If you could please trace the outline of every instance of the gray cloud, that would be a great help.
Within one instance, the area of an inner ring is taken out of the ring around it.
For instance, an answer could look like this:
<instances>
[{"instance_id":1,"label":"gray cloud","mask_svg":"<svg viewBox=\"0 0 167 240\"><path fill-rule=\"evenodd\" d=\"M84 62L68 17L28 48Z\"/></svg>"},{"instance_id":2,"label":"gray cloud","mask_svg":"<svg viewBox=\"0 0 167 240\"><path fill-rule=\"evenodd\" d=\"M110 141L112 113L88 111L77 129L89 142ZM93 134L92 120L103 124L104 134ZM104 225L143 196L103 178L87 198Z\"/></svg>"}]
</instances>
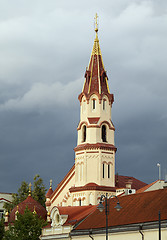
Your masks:
<instances>
[{"instance_id":1,"label":"gray cloud","mask_svg":"<svg viewBox=\"0 0 167 240\"><path fill-rule=\"evenodd\" d=\"M158 175L157 162L161 163L163 169L167 168L166 158L167 154L166 146L167 138L167 112L166 108L167 98L166 92L167 86L167 73L166 69L167 57L167 35L166 31L167 23L167 4L165 0L157 1L152 0L134 1L127 0L109 1L89 1L79 2L75 0L68 1L40 0L30 1L17 0L13 2L0 0L0 119L0 191L12 192L17 190L18 186L22 180L32 181L33 176L38 172L44 179L45 183L49 185L49 179L52 178L55 185L62 179L74 162L74 154L73 149L76 145L77 139L77 125L79 121L79 103L77 98L82 89L84 72L88 64L94 40L93 19L96 11L99 16L99 37L104 63L108 74L110 90L114 93L115 99L112 111L112 117L116 127L117 165L117 171L121 174L134 176L148 183L157 179Z\"/></svg>"}]
</instances>

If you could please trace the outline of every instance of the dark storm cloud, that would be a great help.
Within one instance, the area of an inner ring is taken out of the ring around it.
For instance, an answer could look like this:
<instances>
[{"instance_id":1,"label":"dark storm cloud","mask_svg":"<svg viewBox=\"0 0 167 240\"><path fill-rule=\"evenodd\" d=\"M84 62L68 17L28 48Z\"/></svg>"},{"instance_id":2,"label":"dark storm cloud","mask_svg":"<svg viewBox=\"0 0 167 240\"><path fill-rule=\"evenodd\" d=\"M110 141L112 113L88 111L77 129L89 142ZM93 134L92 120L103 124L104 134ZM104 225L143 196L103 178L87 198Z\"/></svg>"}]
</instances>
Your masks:
<instances>
[{"instance_id":1,"label":"dark storm cloud","mask_svg":"<svg viewBox=\"0 0 167 240\"><path fill-rule=\"evenodd\" d=\"M133 176L147 182L156 180L158 176L157 162L161 163L163 169L167 168L166 158L167 154L166 146L167 138L167 112L166 108L167 98L166 92L167 88L167 73L166 69L167 57L167 35L166 31L167 23L167 1L139 0L97 1L81 2L75 1L47 1L43 0L27 1L20 0L12 1L0 1L0 113L0 191L12 192L16 191L22 180L30 181L37 172L44 178L45 184L49 185L49 178L53 179L54 187L64 176L74 163L74 154L73 149L77 143L77 125L79 121L79 103L77 98L82 89L84 72L88 64L94 38L93 19L96 11L100 17L99 24L99 37L104 63L109 79L110 90L115 95L115 101L112 110L112 118L116 128L115 138L118 149L116 159L117 171L121 174ZM165 169L161 174L165 175Z\"/></svg>"}]
</instances>

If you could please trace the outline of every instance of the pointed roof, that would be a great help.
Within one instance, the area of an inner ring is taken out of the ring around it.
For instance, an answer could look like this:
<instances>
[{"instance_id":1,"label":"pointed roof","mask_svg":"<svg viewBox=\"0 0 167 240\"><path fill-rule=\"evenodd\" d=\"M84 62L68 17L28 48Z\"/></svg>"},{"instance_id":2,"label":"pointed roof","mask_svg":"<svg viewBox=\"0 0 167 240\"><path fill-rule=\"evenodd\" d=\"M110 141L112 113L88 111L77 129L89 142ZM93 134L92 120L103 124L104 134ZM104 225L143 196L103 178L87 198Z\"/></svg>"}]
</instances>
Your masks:
<instances>
[{"instance_id":1,"label":"pointed roof","mask_svg":"<svg viewBox=\"0 0 167 240\"><path fill-rule=\"evenodd\" d=\"M85 80L82 92L79 96L79 100L81 101L83 95L85 95L88 100L93 93L94 93L98 95L99 97L99 99L101 99L103 94L106 94L108 97L111 103L111 105L114 100L113 95L114 94L110 94L110 92L108 84L108 79L104 66L101 51L99 43L98 35L97 16L96 14L96 23L95 21L96 26L95 30L96 34L89 64L86 70L85 75Z\"/></svg>"},{"instance_id":2,"label":"pointed roof","mask_svg":"<svg viewBox=\"0 0 167 240\"><path fill-rule=\"evenodd\" d=\"M46 198L50 198L53 192L52 185L52 180L50 180L50 187L47 193L46 194Z\"/></svg>"},{"instance_id":3,"label":"pointed roof","mask_svg":"<svg viewBox=\"0 0 167 240\"><path fill-rule=\"evenodd\" d=\"M31 195L29 195L24 201L18 204L18 205L14 207L10 214L9 222L13 222L15 219L15 214L17 210L20 214L24 214L24 212L27 206L28 208L32 213L35 210L38 216L44 218L42 219L46 220L47 213L46 210L40 203L33 199Z\"/></svg>"}]
</instances>

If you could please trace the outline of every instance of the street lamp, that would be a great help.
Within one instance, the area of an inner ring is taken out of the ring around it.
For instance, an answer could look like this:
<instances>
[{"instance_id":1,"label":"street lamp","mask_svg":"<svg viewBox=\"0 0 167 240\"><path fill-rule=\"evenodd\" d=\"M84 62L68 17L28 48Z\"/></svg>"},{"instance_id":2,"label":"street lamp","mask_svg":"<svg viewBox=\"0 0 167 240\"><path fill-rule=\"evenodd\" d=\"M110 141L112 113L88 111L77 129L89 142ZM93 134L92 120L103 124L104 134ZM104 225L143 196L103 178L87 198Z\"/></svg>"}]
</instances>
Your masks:
<instances>
[{"instance_id":1,"label":"street lamp","mask_svg":"<svg viewBox=\"0 0 167 240\"><path fill-rule=\"evenodd\" d=\"M98 206L97 205L97 209L101 212L105 209L106 221L106 240L108 240L108 221L109 209L109 205L108 201L111 197L115 197L117 200L117 204L114 208L118 211L121 211L119 210L123 207L120 206L119 200L117 196L113 195L108 198L108 194L107 192L105 197L105 195L101 195L100 200L100 202ZM104 205L101 203L103 202L105 201L105 208Z\"/></svg>"},{"instance_id":2,"label":"street lamp","mask_svg":"<svg viewBox=\"0 0 167 240\"><path fill-rule=\"evenodd\" d=\"M159 182L161 179L161 164L159 163L157 163L157 167L159 168Z\"/></svg>"}]
</instances>

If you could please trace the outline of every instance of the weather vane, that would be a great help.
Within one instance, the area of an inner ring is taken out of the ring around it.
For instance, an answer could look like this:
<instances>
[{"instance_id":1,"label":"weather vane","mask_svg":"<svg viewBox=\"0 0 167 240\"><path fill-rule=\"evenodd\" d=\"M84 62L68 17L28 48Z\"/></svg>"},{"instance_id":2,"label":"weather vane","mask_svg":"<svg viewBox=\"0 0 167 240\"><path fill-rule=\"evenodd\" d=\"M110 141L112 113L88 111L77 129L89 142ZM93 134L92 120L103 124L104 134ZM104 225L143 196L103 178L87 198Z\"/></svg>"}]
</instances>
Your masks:
<instances>
[{"instance_id":1,"label":"weather vane","mask_svg":"<svg viewBox=\"0 0 167 240\"><path fill-rule=\"evenodd\" d=\"M95 31L97 34L98 30L98 17L97 12L94 18L95 20Z\"/></svg>"}]
</instances>

